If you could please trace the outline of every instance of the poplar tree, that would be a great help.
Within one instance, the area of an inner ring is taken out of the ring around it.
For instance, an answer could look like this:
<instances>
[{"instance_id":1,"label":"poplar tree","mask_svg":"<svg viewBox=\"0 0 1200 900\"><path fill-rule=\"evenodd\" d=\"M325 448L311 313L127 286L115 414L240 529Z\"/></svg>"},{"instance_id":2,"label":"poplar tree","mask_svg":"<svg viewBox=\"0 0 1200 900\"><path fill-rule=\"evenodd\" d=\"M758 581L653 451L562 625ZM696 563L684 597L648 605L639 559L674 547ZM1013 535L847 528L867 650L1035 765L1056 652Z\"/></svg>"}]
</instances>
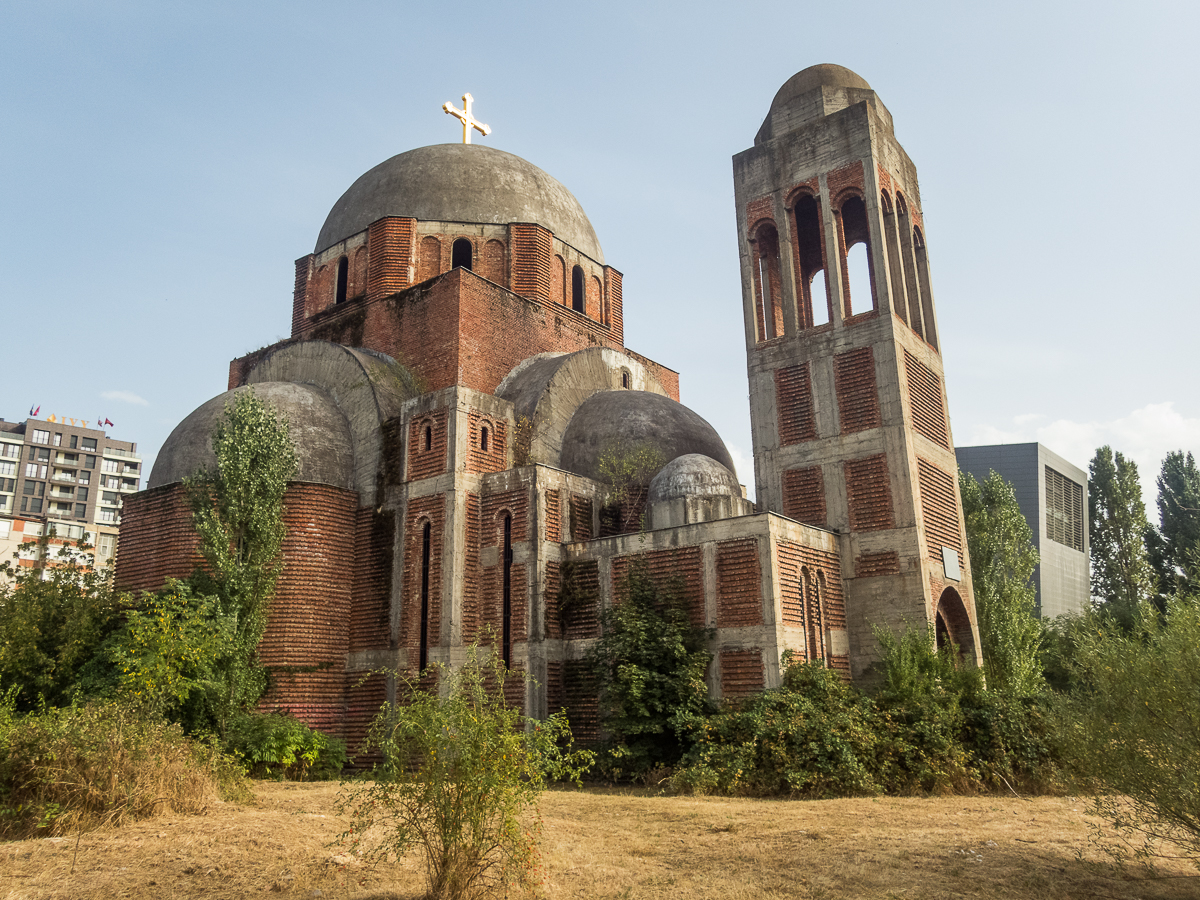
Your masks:
<instances>
[{"instance_id":1,"label":"poplar tree","mask_svg":"<svg viewBox=\"0 0 1200 900\"><path fill-rule=\"evenodd\" d=\"M1165 595L1191 596L1200 592L1200 472L1191 453L1172 451L1164 460L1157 480L1158 494L1159 529L1149 528L1146 537L1150 561L1156 572L1160 591Z\"/></svg>"},{"instance_id":2,"label":"poplar tree","mask_svg":"<svg viewBox=\"0 0 1200 900\"><path fill-rule=\"evenodd\" d=\"M1107 610L1126 627L1132 627L1142 603L1154 597L1156 590L1156 579L1147 555L1145 537L1148 527L1136 464L1106 445L1097 450L1089 467L1089 528L1092 570L1091 577L1093 602Z\"/></svg>"},{"instance_id":3,"label":"poplar tree","mask_svg":"<svg viewBox=\"0 0 1200 900\"><path fill-rule=\"evenodd\" d=\"M970 474L960 472L960 486L971 564L973 588L988 687L1018 696L1033 696L1045 688L1039 653L1043 638L1043 626L1036 613L1036 592L1032 582L1032 573L1039 560L1031 530L1019 507L1012 485L994 471L981 483Z\"/></svg>"},{"instance_id":4,"label":"poplar tree","mask_svg":"<svg viewBox=\"0 0 1200 900\"><path fill-rule=\"evenodd\" d=\"M193 523L200 540L199 550L206 563L213 590L220 600L221 614L231 623L232 643L224 676L224 693L218 714L221 726L231 712L251 707L266 689L266 675L257 663L257 648L266 628L268 610L283 563L282 546L285 534L283 495L298 466L287 423L253 393L252 388L236 393L211 435L217 468L199 473L186 481L193 510Z\"/></svg>"}]
</instances>

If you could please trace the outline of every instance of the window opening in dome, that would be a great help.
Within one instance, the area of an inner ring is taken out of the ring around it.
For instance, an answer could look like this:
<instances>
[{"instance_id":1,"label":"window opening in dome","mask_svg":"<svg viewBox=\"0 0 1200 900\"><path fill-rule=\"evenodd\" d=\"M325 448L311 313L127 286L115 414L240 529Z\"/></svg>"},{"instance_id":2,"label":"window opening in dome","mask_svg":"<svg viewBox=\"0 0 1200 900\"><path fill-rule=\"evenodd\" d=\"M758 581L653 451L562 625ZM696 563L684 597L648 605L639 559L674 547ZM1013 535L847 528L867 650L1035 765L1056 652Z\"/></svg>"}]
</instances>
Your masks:
<instances>
[{"instance_id":1,"label":"window opening in dome","mask_svg":"<svg viewBox=\"0 0 1200 900\"><path fill-rule=\"evenodd\" d=\"M621 384L622 388L628 389L630 386L630 374L628 370L623 370L621 374Z\"/></svg>"},{"instance_id":2,"label":"window opening in dome","mask_svg":"<svg viewBox=\"0 0 1200 900\"><path fill-rule=\"evenodd\" d=\"M335 300L337 304L343 303L347 299L348 281L348 258L344 255L339 258L337 269Z\"/></svg>"},{"instance_id":3,"label":"window opening in dome","mask_svg":"<svg viewBox=\"0 0 1200 900\"><path fill-rule=\"evenodd\" d=\"M585 311L584 284L584 274L581 266L575 265L572 271L572 310L583 313Z\"/></svg>"},{"instance_id":4,"label":"window opening in dome","mask_svg":"<svg viewBox=\"0 0 1200 900\"><path fill-rule=\"evenodd\" d=\"M513 560L512 541L512 518L510 514L506 514L504 518L503 584L502 609L502 658L506 667L511 666L511 573Z\"/></svg>"},{"instance_id":5,"label":"window opening in dome","mask_svg":"<svg viewBox=\"0 0 1200 900\"><path fill-rule=\"evenodd\" d=\"M419 670L423 672L427 666L428 652L429 585L430 579L431 540L431 523L427 520L423 528L423 540L420 595L420 603Z\"/></svg>"},{"instance_id":6,"label":"window opening in dome","mask_svg":"<svg viewBox=\"0 0 1200 900\"><path fill-rule=\"evenodd\" d=\"M489 430L487 426L483 426L481 430L480 450L487 453L489 449Z\"/></svg>"},{"instance_id":7,"label":"window opening in dome","mask_svg":"<svg viewBox=\"0 0 1200 900\"><path fill-rule=\"evenodd\" d=\"M842 204L841 213L845 275L843 284L844 296L844 317L853 315L852 301L857 297L859 311L865 312L869 308L874 308L868 222L866 209L862 198L856 195L849 198Z\"/></svg>"},{"instance_id":8,"label":"window opening in dome","mask_svg":"<svg viewBox=\"0 0 1200 900\"><path fill-rule=\"evenodd\" d=\"M816 199L807 193L797 199L794 206L795 229L800 276L799 320L801 329L828 323L830 315L828 297L825 287L823 245L819 211Z\"/></svg>"},{"instance_id":9,"label":"window opening in dome","mask_svg":"<svg viewBox=\"0 0 1200 900\"><path fill-rule=\"evenodd\" d=\"M432 444L432 428L430 425L426 425L424 431L424 450L427 451L431 450Z\"/></svg>"},{"instance_id":10,"label":"window opening in dome","mask_svg":"<svg viewBox=\"0 0 1200 900\"><path fill-rule=\"evenodd\" d=\"M452 246L452 268L462 267L469 270L472 269L472 255L473 249L470 240L463 238L456 239Z\"/></svg>"}]
</instances>

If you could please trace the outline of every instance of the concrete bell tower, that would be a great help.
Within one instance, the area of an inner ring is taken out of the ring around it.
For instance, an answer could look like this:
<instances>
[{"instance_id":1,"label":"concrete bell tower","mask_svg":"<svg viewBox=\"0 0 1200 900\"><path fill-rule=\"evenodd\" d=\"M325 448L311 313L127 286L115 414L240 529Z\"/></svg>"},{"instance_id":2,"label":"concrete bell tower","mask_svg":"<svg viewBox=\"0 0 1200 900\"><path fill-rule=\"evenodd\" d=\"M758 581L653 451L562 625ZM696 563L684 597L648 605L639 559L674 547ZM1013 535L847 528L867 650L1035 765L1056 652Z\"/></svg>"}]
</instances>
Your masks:
<instances>
[{"instance_id":1,"label":"concrete bell tower","mask_svg":"<svg viewBox=\"0 0 1200 900\"><path fill-rule=\"evenodd\" d=\"M757 492L760 508L839 533L853 677L862 676L880 656L871 626L936 625L939 641L952 640L979 662L979 644L953 442L950 428L916 169L893 135L892 117L866 81L846 68L825 64L801 70L780 88L751 148L733 158Z\"/></svg>"}]
</instances>

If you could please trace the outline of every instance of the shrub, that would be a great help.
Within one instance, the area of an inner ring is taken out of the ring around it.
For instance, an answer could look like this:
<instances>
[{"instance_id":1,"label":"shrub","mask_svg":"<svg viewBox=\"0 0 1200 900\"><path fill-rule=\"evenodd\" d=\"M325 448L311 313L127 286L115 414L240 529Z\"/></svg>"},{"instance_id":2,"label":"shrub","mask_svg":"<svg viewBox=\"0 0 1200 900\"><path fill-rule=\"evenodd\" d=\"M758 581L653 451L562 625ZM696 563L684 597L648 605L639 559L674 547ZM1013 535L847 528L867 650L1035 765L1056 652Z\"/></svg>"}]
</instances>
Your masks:
<instances>
[{"instance_id":1,"label":"shrub","mask_svg":"<svg viewBox=\"0 0 1200 900\"><path fill-rule=\"evenodd\" d=\"M181 813L200 813L221 796L237 796L245 792L241 767L213 746L186 738L179 726L146 717L128 706L100 703L52 710L23 716L0 715L0 835L9 838L56 834L108 824L118 825L168 809Z\"/></svg>"},{"instance_id":2,"label":"shrub","mask_svg":"<svg viewBox=\"0 0 1200 900\"><path fill-rule=\"evenodd\" d=\"M504 702L504 684L509 675L502 662L473 645L462 668L450 672L435 665L443 696L421 692L415 683L396 675L405 696L402 704L386 705L372 726L368 743L382 751L383 761L374 782L350 788L340 801L338 810L349 815L352 825L343 837L354 851L377 861L418 847L424 855L430 898L452 900L481 896L513 884L533 888L540 879L537 826L522 820L550 778L577 780L594 758L588 751L572 751L570 730L563 712L542 721L530 720Z\"/></svg>"},{"instance_id":3,"label":"shrub","mask_svg":"<svg viewBox=\"0 0 1200 900\"><path fill-rule=\"evenodd\" d=\"M1086 627L1075 628L1074 689L1063 706L1063 733L1072 770L1082 778L1097 779L1107 790L1095 800L1094 811L1109 820L1121 842L1105 846L1115 855L1154 855L1158 840L1173 843L1200 866L1200 716L1200 652L1200 608L1194 600L1170 600L1164 617L1150 603L1143 603L1130 632L1119 619L1103 616L1088 617Z\"/></svg>"},{"instance_id":4,"label":"shrub","mask_svg":"<svg viewBox=\"0 0 1200 900\"><path fill-rule=\"evenodd\" d=\"M676 789L704 793L767 795L788 794L809 797L827 797L878 793L882 788L877 779L875 759L880 751L879 722L871 704L834 672L817 663L796 663L785 653L783 685L737 703L726 703L716 715L691 719L693 744L671 781Z\"/></svg>"},{"instance_id":5,"label":"shrub","mask_svg":"<svg viewBox=\"0 0 1200 900\"><path fill-rule=\"evenodd\" d=\"M345 742L313 729L291 716L277 712L266 714L237 714L230 719L225 739L225 748L247 762L249 775L256 778L285 778L295 780L322 780L337 777L346 763Z\"/></svg>"},{"instance_id":6,"label":"shrub","mask_svg":"<svg viewBox=\"0 0 1200 900\"><path fill-rule=\"evenodd\" d=\"M711 657L706 646L708 631L692 623L676 582L656 583L643 561L636 560L622 586L618 602L602 613L602 636L588 653L587 660L599 686L602 725L612 734L603 763L611 777L642 776L664 766L675 766L687 748L691 719L710 710L705 676Z\"/></svg>"}]
</instances>

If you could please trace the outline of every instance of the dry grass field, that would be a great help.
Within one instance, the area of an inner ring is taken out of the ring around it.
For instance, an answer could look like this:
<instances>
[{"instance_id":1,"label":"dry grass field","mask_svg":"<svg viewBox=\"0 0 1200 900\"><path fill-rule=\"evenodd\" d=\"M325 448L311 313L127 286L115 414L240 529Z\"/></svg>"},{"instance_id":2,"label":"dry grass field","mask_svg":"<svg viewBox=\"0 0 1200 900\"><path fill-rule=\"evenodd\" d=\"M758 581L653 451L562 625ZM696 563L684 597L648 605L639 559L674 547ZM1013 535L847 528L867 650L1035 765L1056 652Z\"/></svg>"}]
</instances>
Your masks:
<instances>
[{"instance_id":1,"label":"dry grass field","mask_svg":"<svg viewBox=\"0 0 1200 900\"><path fill-rule=\"evenodd\" d=\"M756 898L885 898L903 900L954 898L1138 898L1176 900L1200 896L1200 872L1182 861L1115 869L1090 849L1083 801L1071 798L1018 799L1014 797L892 798L821 801L765 801L641 796L629 791L550 791L541 802L548 898ZM167 898L319 897L364 900L418 900L423 879L414 859L371 871L330 845L343 828L333 809L337 784L259 784L253 805L220 804L203 816L165 815L122 828L69 837L0 844L0 900Z\"/></svg>"}]
</instances>

